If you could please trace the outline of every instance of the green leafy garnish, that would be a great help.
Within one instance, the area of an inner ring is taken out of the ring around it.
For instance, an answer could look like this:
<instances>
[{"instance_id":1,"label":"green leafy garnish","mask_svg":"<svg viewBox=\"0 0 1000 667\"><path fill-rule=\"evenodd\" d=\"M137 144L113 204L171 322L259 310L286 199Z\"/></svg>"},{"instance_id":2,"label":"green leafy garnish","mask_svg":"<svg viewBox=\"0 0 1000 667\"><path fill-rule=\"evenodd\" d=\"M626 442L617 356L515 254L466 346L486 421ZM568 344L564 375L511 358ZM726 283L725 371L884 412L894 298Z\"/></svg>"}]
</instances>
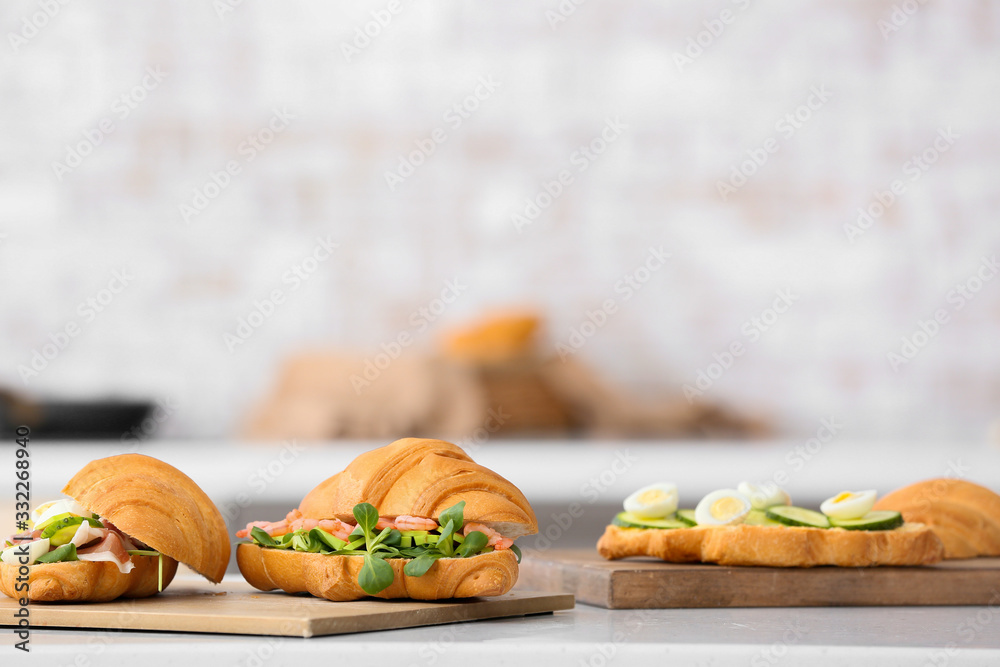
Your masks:
<instances>
[{"instance_id":1,"label":"green leafy garnish","mask_svg":"<svg viewBox=\"0 0 1000 667\"><path fill-rule=\"evenodd\" d=\"M357 522L357 528L360 529L367 540L372 540L374 532L379 518L377 509L369 503L359 503L353 509L353 514Z\"/></svg>"},{"instance_id":2,"label":"green leafy garnish","mask_svg":"<svg viewBox=\"0 0 1000 667\"><path fill-rule=\"evenodd\" d=\"M357 524L346 541L318 528L296 530L274 538L258 526L251 528L250 535L253 542L263 547L329 555L363 556L364 560L357 582L367 594L376 595L393 584L395 571L388 559L407 559L403 571L404 575L419 577L427 573L436 561L442 558L467 558L491 551L487 535L480 531L473 531L463 536L465 500L440 513L436 534L428 531L406 531L406 542L398 529L388 527L378 531L379 514L376 508L369 503L358 503L352 511ZM512 550L520 563L522 553L515 545Z\"/></svg>"},{"instance_id":3,"label":"green leafy garnish","mask_svg":"<svg viewBox=\"0 0 1000 667\"><path fill-rule=\"evenodd\" d=\"M455 525L453 520L448 520L440 530L440 536L437 544L440 551L446 556L451 557L454 552L453 536L455 531Z\"/></svg>"},{"instance_id":4,"label":"green leafy garnish","mask_svg":"<svg viewBox=\"0 0 1000 667\"><path fill-rule=\"evenodd\" d=\"M71 561L78 561L76 545L72 543L68 543L55 549L44 554L36 559L35 563L51 563Z\"/></svg>"},{"instance_id":5,"label":"green leafy garnish","mask_svg":"<svg viewBox=\"0 0 1000 667\"><path fill-rule=\"evenodd\" d=\"M254 526L251 530L251 536L259 545L273 547L277 545L274 539L260 527Z\"/></svg>"},{"instance_id":6,"label":"green leafy garnish","mask_svg":"<svg viewBox=\"0 0 1000 667\"><path fill-rule=\"evenodd\" d=\"M512 544L509 548L515 554L518 564L520 564L522 557L522 553L520 549L516 544Z\"/></svg>"},{"instance_id":7,"label":"green leafy garnish","mask_svg":"<svg viewBox=\"0 0 1000 667\"><path fill-rule=\"evenodd\" d=\"M318 528L315 528L310 531L311 538L317 542L335 551L345 548L349 544L342 540Z\"/></svg>"},{"instance_id":8,"label":"green leafy garnish","mask_svg":"<svg viewBox=\"0 0 1000 667\"><path fill-rule=\"evenodd\" d=\"M391 585L394 579L394 571L391 565L378 555L369 553L364 557L365 561L359 575L358 582L362 589L369 594L374 595L382 591L386 588Z\"/></svg>"},{"instance_id":9,"label":"green leafy garnish","mask_svg":"<svg viewBox=\"0 0 1000 667\"><path fill-rule=\"evenodd\" d=\"M459 503L441 512L439 519L440 525L445 526L450 520L453 524L455 533L458 533L463 528L464 522L464 513L465 501L460 501Z\"/></svg>"},{"instance_id":10,"label":"green leafy garnish","mask_svg":"<svg viewBox=\"0 0 1000 667\"><path fill-rule=\"evenodd\" d=\"M423 576L438 559L445 557L443 553L426 552L409 561L404 567L404 574L417 577Z\"/></svg>"},{"instance_id":11,"label":"green leafy garnish","mask_svg":"<svg viewBox=\"0 0 1000 667\"><path fill-rule=\"evenodd\" d=\"M483 548L487 546L488 538L482 531L474 531L466 535L464 541L455 551L456 557L467 557L475 555L480 552Z\"/></svg>"}]
</instances>

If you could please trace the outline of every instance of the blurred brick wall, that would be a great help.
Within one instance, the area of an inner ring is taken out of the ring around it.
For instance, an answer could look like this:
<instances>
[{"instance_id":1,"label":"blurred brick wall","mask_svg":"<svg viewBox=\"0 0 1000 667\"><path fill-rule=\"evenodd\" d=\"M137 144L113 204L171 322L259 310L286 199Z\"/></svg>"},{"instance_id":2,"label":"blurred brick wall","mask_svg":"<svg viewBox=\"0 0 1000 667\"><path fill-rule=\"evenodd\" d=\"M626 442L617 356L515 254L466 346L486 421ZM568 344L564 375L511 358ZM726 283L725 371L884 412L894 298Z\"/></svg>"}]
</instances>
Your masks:
<instances>
[{"instance_id":1,"label":"blurred brick wall","mask_svg":"<svg viewBox=\"0 0 1000 667\"><path fill-rule=\"evenodd\" d=\"M705 396L772 413L789 432L811 433L824 415L839 415L858 436L981 438L1000 413L1000 280L987 281L960 309L953 290L1000 248L1000 2L613 2L561 3L246 2L222 13L223 2L7 3L0 52L0 383L34 392L69 395L134 393L170 398L180 405L164 432L187 435L225 434L272 377L278 359L302 345L339 344L367 352L412 326L410 316L456 278L468 287L414 346L429 345L435 328L495 305L533 303L550 316L549 346L568 341L608 298L616 309L575 354L632 389L672 393L712 372ZM242 345L223 337L277 288L284 299ZM79 329L41 372L24 382L18 370L71 324ZM948 319L907 364L888 359L924 328L940 309ZM660 246L672 256L635 291L621 284ZM847 229L896 179L900 192L869 225ZM793 304L763 331L750 318L765 317L779 290L792 290ZM735 343L745 349L723 373L710 365ZM327 260L308 263L319 237L337 245ZM412 176L399 163L422 145ZM926 151L933 164L907 162Z\"/></svg>"}]
</instances>

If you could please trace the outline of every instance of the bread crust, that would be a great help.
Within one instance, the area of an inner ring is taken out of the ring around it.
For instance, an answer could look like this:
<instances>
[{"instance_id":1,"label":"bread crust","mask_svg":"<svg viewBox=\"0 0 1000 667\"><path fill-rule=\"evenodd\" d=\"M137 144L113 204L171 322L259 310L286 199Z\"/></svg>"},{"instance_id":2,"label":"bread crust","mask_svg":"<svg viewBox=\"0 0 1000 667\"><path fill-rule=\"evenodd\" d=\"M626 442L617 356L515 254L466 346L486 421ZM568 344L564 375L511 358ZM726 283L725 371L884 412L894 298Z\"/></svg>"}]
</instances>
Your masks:
<instances>
[{"instance_id":1,"label":"bread crust","mask_svg":"<svg viewBox=\"0 0 1000 667\"><path fill-rule=\"evenodd\" d=\"M945 545L946 559L1000 555L1000 496L987 488L964 480L944 478L938 478L916 483L897 490L881 498L875 505L875 509L894 510L902 513L905 520L922 523L930 527Z\"/></svg>"},{"instance_id":2,"label":"bread crust","mask_svg":"<svg viewBox=\"0 0 1000 667\"><path fill-rule=\"evenodd\" d=\"M114 563L106 561L77 561L30 565L28 599L32 602L105 602L121 597L137 598L150 596L158 593L158 556L131 556L135 566L130 573L122 574ZM26 592L16 590L19 565L2 563L0 567L0 590L9 597L19 600ZM176 573L177 561L164 555L163 570L163 588L169 585Z\"/></svg>"},{"instance_id":3,"label":"bread crust","mask_svg":"<svg viewBox=\"0 0 1000 667\"><path fill-rule=\"evenodd\" d=\"M299 508L305 518L320 519L337 518L353 522L353 507L365 501L377 507L382 517L410 515L437 519L444 510L465 500L464 521L482 523L511 538L537 533L538 527L534 512L524 495L510 482L496 473L475 463L459 446L441 440L406 438L358 456L345 470L324 481L306 495Z\"/></svg>"},{"instance_id":4,"label":"bread crust","mask_svg":"<svg viewBox=\"0 0 1000 667\"><path fill-rule=\"evenodd\" d=\"M334 601L349 601L370 597L358 584L358 576L365 559L359 556L342 556L281 550L244 543L238 545L236 553L238 566L245 579L255 588L265 591L280 589L290 593L307 592L315 596ZM402 598L429 600L501 595L509 591L516 582L518 573L516 557L509 549L465 558L440 559L421 577L406 576L403 572L407 559L387 559L395 572L394 583L373 597L389 599Z\"/></svg>"},{"instance_id":5,"label":"bread crust","mask_svg":"<svg viewBox=\"0 0 1000 667\"><path fill-rule=\"evenodd\" d=\"M213 582L220 583L230 558L230 540L222 515L214 504L195 482L174 467L157 459L139 454L126 454L95 460L83 467L65 486L64 493L129 535L170 557L189 566Z\"/></svg>"},{"instance_id":6,"label":"bread crust","mask_svg":"<svg viewBox=\"0 0 1000 667\"><path fill-rule=\"evenodd\" d=\"M928 565L939 561L944 557L944 546L928 527L916 524L905 524L899 529L888 531L850 531L838 528L826 529L802 527L742 525L733 526L699 527L676 529L651 529L623 528L609 524L598 543L598 551L605 558L611 560L634 556L651 556L670 562L709 562L732 566L810 567L826 565L848 567Z\"/></svg>"}]
</instances>

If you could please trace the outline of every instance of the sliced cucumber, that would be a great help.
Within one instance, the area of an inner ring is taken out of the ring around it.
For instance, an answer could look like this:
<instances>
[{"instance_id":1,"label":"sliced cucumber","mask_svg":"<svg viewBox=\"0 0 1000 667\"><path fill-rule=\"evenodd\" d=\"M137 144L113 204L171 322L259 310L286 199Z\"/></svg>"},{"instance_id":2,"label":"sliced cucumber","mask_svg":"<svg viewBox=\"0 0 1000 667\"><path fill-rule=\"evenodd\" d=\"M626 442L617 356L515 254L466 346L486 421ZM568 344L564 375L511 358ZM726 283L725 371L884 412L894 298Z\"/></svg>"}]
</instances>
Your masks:
<instances>
[{"instance_id":1,"label":"sliced cucumber","mask_svg":"<svg viewBox=\"0 0 1000 667\"><path fill-rule=\"evenodd\" d=\"M669 529L684 528L691 527L684 521L676 518L672 515L663 519L644 519L635 515L630 512L621 512L612 520L612 524L620 527L637 528Z\"/></svg>"},{"instance_id":2,"label":"sliced cucumber","mask_svg":"<svg viewBox=\"0 0 1000 667\"><path fill-rule=\"evenodd\" d=\"M36 530L40 530L44 531L48 526L54 523L74 516L73 514L67 513L63 513L48 518L48 519L35 525L34 528Z\"/></svg>"},{"instance_id":3,"label":"sliced cucumber","mask_svg":"<svg viewBox=\"0 0 1000 667\"><path fill-rule=\"evenodd\" d=\"M790 526L798 526L820 528L830 528L830 521L825 515L819 512L802 508L791 506L774 506L765 511L766 518Z\"/></svg>"},{"instance_id":4,"label":"sliced cucumber","mask_svg":"<svg viewBox=\"0 0 1000 667\"><path fill-rule=\"evenodd\" d=\"M775 520L768 518L765 510L756 509L752 509L744 519L743 523L747 525L776 526L784 525L783 524Z\"/></svg>"},{"instance_id":5,"label":"sliced cucumber","mask_svg":"<svg viewBox=\"0 0 1000 667\"><path fill-rule=\"evenodd\" d=\"M79 523L75 525L69 525L58 530L49 536L50 542L50 546L55 547L61 546L71 542L79 527Z\"/></svg>"},{"instance_id":6,"label":"sliced cucumber","mask_svg":"<svg viewBox=\"0 0 1000 667\"><path fill-rule=\"evenodd\" d=\"M848 530L862 530L871 531L892 530L903 525L904 521L902 515L896 511L871 511L863 517L859 519L847 520L839 520L831 519L831 522L834 527L839 527Z\"/></svg>"},{"instance_id":7,"label":"sliced cucumber","mask_svg":"<svg viewBox=\"0 0 1000 667\"><path fill-rule=\"evenodd\" d=\"M679 509L676 513L676 518L690 526L697 526L697 521L695 517L695 510L691 509Z\"/></svg>"},{"instance_id":8,"label":"sliced cucumber","mask_svg":"<svg viewBox=\"0 0 1000 667\"><path fill-rule=\"evenodd\" d=\"M42 530L41 537L52 539L51 546L60 546L70 541L80 524L86 521L92 526L99 527L104 527L98 520L67 514L61 518L46 523L46 527Z\"/></svg>"},{"instance_id":9,"label":"sliced cucumber","mask_svg":"<svg viewBox=\"0 0 1000 667\"><path fill-rule=\"evenodd\" d=\"M439 535L430 533L427 531L400 531L402 540L404 546L421 546L434 544L438 541ZM406 543L409 539L409 544Z\"/></svg>"}]
</instances>

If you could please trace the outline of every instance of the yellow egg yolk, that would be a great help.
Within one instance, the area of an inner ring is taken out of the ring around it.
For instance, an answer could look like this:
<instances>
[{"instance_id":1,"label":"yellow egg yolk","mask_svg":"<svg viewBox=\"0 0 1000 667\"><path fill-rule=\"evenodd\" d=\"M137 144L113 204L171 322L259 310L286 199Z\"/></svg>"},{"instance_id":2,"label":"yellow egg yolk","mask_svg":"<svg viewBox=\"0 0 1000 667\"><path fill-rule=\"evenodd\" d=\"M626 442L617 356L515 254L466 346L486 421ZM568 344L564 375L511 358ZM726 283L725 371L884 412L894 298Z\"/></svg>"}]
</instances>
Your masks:
<instances>
[{"instance_id":1,"label":"yellow egg yolk","mask_svg":"<svg viewBox=\"0 0 1000 667\"><path fill-rule=\"evenodd\" d=\"M638 497L639 502L646 504L656 503L666 499L666 495L661 489L651 489L640 494Z\"/></svg>"},{"instance_id":2,"label":"yellow egg yolk","mask_svg":"<svg viewBox=\"0 0 1000 667\"><path fill-rule=\"evenodd\" d=\"M855 495L850 492L842 492L835 497L832 501L834 503L839 503L851 498Z\"/></svg>"},{"instance_id":3,"label":"yellow egg yolk","mask_svg":"<svg viewBox=\"0 0 1000 667\"><path fill-rule=\"evenodd\" d=\"M744 504L737 499L732 497L725 497L716 501L711 505L710 512L713 517L720 520L726 520L731 518L742 512L744 508Z\"/></svg>"}]
</instances>

